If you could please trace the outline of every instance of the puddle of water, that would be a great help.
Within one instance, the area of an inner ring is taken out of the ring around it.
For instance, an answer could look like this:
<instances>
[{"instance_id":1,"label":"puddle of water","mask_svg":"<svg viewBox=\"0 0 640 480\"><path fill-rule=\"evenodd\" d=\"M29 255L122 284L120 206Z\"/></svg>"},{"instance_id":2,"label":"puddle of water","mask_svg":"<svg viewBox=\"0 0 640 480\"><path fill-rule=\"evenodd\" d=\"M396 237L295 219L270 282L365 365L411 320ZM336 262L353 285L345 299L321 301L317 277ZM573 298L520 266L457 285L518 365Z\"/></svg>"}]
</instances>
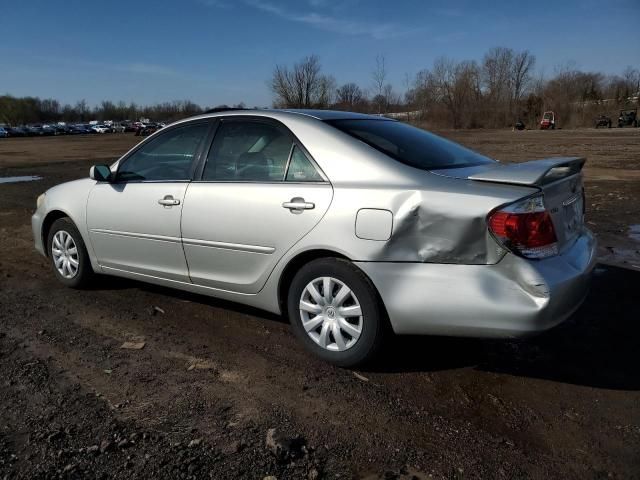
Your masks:
<instances>
[{"instance_id":1,"label":"puddle of water","mask_svg":"<svg viewBox=\"0 0 640 480\"><path fill-rule=\"evenodd\" d=\"M632 225L629 227L629 231L628 236L632 239L640 242L640 224L635 224L637 225Z\"/></svg>"},{"instance_id":2,"label":"puddle of water","mask_svg":"<svg viewBox=\"0 0 640 480\"><path fill-rule=\"evenodd\" d=\"M7 183L27 182L40 180L43 178L40 176L33 175L29 176L24 176L4 177L0 177L0 184Z\"/></svg>"}]
</instances>

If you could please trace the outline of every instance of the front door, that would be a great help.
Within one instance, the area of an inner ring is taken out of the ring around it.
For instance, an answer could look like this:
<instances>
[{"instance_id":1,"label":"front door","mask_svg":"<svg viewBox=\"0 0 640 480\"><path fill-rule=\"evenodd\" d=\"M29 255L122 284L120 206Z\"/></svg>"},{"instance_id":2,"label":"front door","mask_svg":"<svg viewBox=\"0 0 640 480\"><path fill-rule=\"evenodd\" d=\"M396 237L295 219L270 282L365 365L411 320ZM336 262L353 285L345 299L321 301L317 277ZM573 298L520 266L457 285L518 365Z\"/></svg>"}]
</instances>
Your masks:
<instances>
[{"instance_id":1,"label":"front door","mask_svg":"<svg viewBox=\"0 0 640 480\"><path fill-rule=\"evenodd\" d=\"M287 129L280 125L264 121L243 119L227 119L221 121L205 165L201 180L191 183L186 194L182 217L183 244L191 279L194 283L225 290L251 294L260 291L276 264L288 250L318 223L330 204L333 192L331 186Z\"/></svg>"},{"instance_id":2,"label":"front door","mask_svg":"<svg viewBox=\"0 0 640 480\"><path fill-rule=\"evenodd\" d=\"M90 193L87 206L87 224L91 242L99 263L105 269L117 270L181 281L190 281L181 241L180 221L187 187L192 176L192 171L210 126L206 120L169 128L146 142L120 162L114 181L110 183L98 182Z\"/></svg>"}]
</instances>

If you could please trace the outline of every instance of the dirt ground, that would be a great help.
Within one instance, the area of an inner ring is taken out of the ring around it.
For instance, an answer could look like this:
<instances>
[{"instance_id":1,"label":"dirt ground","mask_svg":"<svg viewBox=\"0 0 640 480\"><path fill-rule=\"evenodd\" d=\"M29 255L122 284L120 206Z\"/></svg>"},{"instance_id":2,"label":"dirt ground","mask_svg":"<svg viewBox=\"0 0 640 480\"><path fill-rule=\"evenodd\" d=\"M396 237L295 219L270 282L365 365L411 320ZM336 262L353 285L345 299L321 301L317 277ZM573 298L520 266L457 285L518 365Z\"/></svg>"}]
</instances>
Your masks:
<instances>
[{"instance_id":1,"label":"dirt ground","mask_svg":"<svg viewBox=\"0 0 640 480\"><path fill-rule=\"evenodd\" d=\"M40 175L41 181L0 185L0 478L265 478L452 478L537 478L541 479L640 478L640 233L634 225L640 224L640 129L561 131L448 131L440 133L501 160L516 161L559 155L586 155L587 221L599 238L601 262L595 272L592 290L584 305L569 322L539 337L516 342L439 338L394 338L376 364L358 372L334 368L306 355L281 318L230 303L115 278L102 278L88 291L67 290L56 282L47 261L33 250L30 223L37 195L59 182L86 176L90 165L112 161L138 141L132 134L28 139L0 139L0 176ZM146 342L141 350L120 349L124 341Z\"/></svg>"}]
</instances>

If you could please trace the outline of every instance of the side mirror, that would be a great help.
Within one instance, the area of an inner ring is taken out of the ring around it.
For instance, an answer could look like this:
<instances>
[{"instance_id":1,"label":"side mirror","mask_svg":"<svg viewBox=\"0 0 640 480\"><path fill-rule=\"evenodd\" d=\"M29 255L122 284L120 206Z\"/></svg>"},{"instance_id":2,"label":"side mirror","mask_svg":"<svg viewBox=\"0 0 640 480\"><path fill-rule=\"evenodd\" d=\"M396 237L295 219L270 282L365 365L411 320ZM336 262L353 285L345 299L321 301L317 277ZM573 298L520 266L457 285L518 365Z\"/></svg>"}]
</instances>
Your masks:
<instances>
[{"instance_id":1,"label":"side mirror","mask_svg":"<svg viewBox=\"0 0 640 480\"><path fill-rule=\"evenodd\" d=\"M89 175L91 179L100 182L110 182L112 179L112 174L110 168L106 165L96 165L91 167Z\"/></svg>"}]
</instances>

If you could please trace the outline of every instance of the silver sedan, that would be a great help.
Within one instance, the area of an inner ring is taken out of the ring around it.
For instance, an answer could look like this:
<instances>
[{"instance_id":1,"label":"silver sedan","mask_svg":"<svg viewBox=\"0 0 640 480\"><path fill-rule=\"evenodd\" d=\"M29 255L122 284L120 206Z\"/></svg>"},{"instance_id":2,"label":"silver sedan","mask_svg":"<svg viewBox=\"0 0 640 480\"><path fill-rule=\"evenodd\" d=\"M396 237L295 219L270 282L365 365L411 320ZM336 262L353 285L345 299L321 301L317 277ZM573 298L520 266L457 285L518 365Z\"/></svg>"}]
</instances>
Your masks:
<instances>
[{"instance_id":1,"label":"silver sedan","mask_svg":"<svg viewBox=\"0 0 640 480\"><path fill-rule=\"evenodd\" d=\"M174 123L141 142L112 165L93 166L89 178L58 185L39 197L32 223L36 249L50 259L56 277L68 287L83 287L95 273L126 277L238 302L287 316L300 340L312 352L335 365L354 366L373 357L387 333L499 337L516 337L545 330L563 321L575 311L585 296L594 262L595 240L584 224L584 195L581 158L557 158L505 165L420 129L391 119L343 112L299 110L232 110L207 114Z\"/></svg>"}]
</instances>

